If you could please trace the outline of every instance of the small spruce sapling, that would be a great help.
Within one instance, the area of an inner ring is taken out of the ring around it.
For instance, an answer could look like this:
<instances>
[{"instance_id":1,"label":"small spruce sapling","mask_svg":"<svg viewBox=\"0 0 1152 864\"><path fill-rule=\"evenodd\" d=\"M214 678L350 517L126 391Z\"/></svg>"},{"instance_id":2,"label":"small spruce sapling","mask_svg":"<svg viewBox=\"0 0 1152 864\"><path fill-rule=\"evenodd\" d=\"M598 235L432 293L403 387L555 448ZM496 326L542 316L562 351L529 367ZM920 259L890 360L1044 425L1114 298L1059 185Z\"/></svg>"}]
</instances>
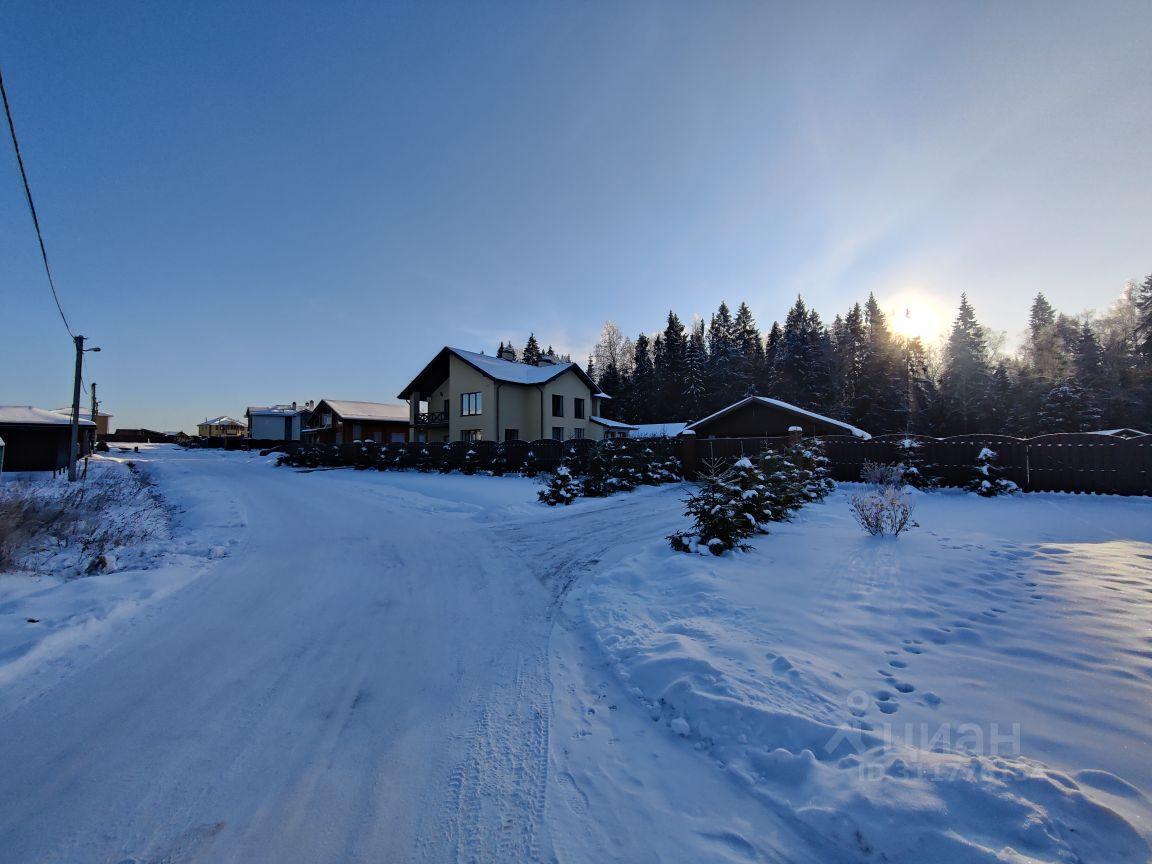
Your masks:
<instances>
[{"instance_id":1,"label":"small spruce sapling","mask_svg":"<svg viewBox=\"0 0 1152 864\"><path fill-rule=\"evenodd\" d=\"M1020 492L1017 484L1003 476L1003 469L999 466L997 453L987 447L983 447L978 454L971 478L965 488L983 497L993 497Z\"/></svg>"},{"instance_id":2,"label":"small spruce sapling","mask_svg":"<svg viewBox=\"0 0 1152 864\"><path fill-rule=\"evenodd\" d=\"M461 473L468 475L473 475L477 472L480 462L480 454L474 449L470 448L465 455L461 467Z\"/></svg>"},{"instance_id":3,"label":"small spruce sapling","mask_svg":"<svg viewBox=\"0 0 1152 864\"><path fill-rule=\"evenodd\" d=\"M446 474L450 473L453 467L451 458L452 448L450 443L445 443L441 449L441 459L438 467L439 473Z\"/></svg>"},{"instance_id":4,"label":"small spruce sapling","mask_svg":"<svg viewBox=\"0 0 1152 864\"><path fill-rule=\"evenodd\" d=\"M935 466L927 460L923 443L911 437L906 437L896 442L897 460L903 471L903 483L921 491L929 491L938 487L939 479Z\"/></svg>"},{"instance_id":5,"label":"small spruce sapling","mask_svg":"<svg viewBox=\"0 0 1152 864\"><path fill-rule=\"evenodd\" d=\"M489 469L492 476L503 476L507 473L508 461L507 448L505 444L501 443L496 446L494 455Z\"/></svg>"},{"instance_id":6,"label":"small spruce sapling","mask_svg":"<svg viewBox=\"0 0 1152 864\"><path fill-rule=\"evenodd\" d=\"M525 477L532 478L537 477L540 472L539 462L533 450L529 450L526 454L520 470L521 475Z\"/></svg>"},{"instance_id":7,"label":"small spruce sapling","mask_svg":"<svg viewBox=\"0 0 1152 864\"><path fill-rule=\"evenodd\" d=\"M608 484L609 476L609 445L603 442L596 442L588 453L585 473L582 482L582 493L587 497L605 497L611 491Z\"/></svg>"},{"instance_id":8,"label":"small spruce sapling","mask_svg":"<svg viewBox=\"0 0 1152 864\"><path fill-rule=\"evenodd\" d=\"M560 465L547 481L544 488L538 491L538 499L552 507L559 504L568 505L579 495L579 487L573 477L569 467L566 463Z\"/></svg>"},{"instance_id":9,"label":"small spruce sapling","mask_svg":"<svg viewBox=\"0 0 1152 864\"><path fill-rule=\"evenodd\" d=\"M677 531L667 537L673 550L685 552L707 552L719 556L732 549L746 550L751 548L746 541L755 533L755 525L742 510L742 499L738 491L726 481L723 475L704 476L698 490L685 499L685 515L692 519L692 529Z\"/></svg>"},{"instance_id":10,"label":"small spruce sapling","mask_svg":"<svg viewBox=\"0 0 1152 864\"><path fill-rule=\"evenodd\" d=\"M433 471L436 466L430 450L426 447L422 447L417 457L416 464L417 471L424 473L429 473Z\"/></svg>"},{"instance_id":11,"label":"small spruce sapling","mask_svg":"<svg viewBox=\"0 0 1152 864\"><path fill-rule=\"evenodd\" d=\"M822 442L814 438L791 445L788 450L788 457L797 470L798 493L803 503L812 503L824 500L834 489L834 483L830 475L830 461L825 454Z\"/></svg>"}]
</instances>

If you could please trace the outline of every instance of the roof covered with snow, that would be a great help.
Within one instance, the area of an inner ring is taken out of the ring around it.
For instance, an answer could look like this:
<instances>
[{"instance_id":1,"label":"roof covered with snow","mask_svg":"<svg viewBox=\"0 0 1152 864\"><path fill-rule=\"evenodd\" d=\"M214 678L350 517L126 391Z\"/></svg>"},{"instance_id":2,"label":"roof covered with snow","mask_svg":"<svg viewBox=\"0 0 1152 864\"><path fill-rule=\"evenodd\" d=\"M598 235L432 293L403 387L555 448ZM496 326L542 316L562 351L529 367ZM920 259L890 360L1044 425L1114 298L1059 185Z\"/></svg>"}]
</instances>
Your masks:
<instances>
[{"instance_id":1,"label":"roof covered with snow","mask_svg":"<svg viewBox=\"0 0 1152 864\"><path fill-rule=\"evenodd\" d=\"M247 408L246 413L250 416L256 415L261 416L289 416L297 414L305 414L310 413L311 409L301 406L288 405L258 406L251 406Z\"/></svg>"},{"instance_id":2,"label":"roof covered with snow","mask_svg":"<svg viewBox=\"0 0 1152 864\"><path fill-rule=\"evenodd\" d=\"M70 424L72 418L56 411L51 411L30 406L0 406L0 423L4 424L25 425L66 426ZM85 419L81 411L80 425L91 426L95 425L91 420Z\"/></svg>"},{"instance_id":3,"label":"roof covered with snow","mask_svg":"<svg viewBox=\"0 0 1152 864\"><path fill-rule=\"evenodd\" d=\"M229 426L233 426L248 427L244 421L233 418L227 415L222 415L215 418L202 420L198 425Z\"/></svg>"},{"instance_id":4,"label":"roof covered with snow","mask_svg":"<svg viewBox=\"0 0 1152 864\"><path fill-rule=\"evenodd\" d=\"M446 345L441 351L400 394L398 398L408 398L412 391L422 389L418 382L438 366L444 363L448 355L453 355L493 380L508 383L532 386L546 383L571 370L584 380L592 390L592 396L609 399L608 394L601 393L583 369L575 362L560 362L539 366L503 359L496 356L474 352ZM446 374L436 376L442 381Z\"/></svg>"},{"instance_id":5,"label":"roof covered with snow","mask_svg":"<svg viewBox=\"0 0 1152 864\"><path fill-rule=\"evenodd\" d=\"M633 437L674 437L684 430L689 424L686 422L666 422L664 423L640 424L634 427L635 431Z\"/></svg>"},{"instance_id":6,"label":"roof covered with snow","mask_svg":"<svg viewBox=\"0 0 1152 864\"><path fill-rule=\"evenodd\" d=\"M841 428L848 434L867 440L873 437L868 433L847 423L810 411L780 400L762 396L749 396L713 414L689 424L686 429L693 430L697 427L712 420L727 414L754 401L827 424Z\"/></svg>"},{"instance_id":7,"label":"roof covered with snow","mask_svg":"<svg viewBox=\"0 0 1152 864\"><path fill-rule=\"evenodd\" d=\"M590 421L607 428L619 429L636 430L637 426L618 421L596 416L590 416Z\"/></svg>"},{"instance_id":8,"label":"roof covered with snow","mask_svg":"<svg viewBox=\"0 0 1152 864\"><path fill-rule=\"evenodd\" d=\"M404 404L380 403L356 401L324 399L317 405L326 405L343 420L364 421L395 421L407 423L410 419L409 406Z\"/></svg>"},{"instance_id":9,"label":"roof covered with snow","mask_svg":"<svg viewBox=\"0 0 1152 864\"><path fill-rule=\"evenodd\" d=\"M73 410L69 407L54 409L55 413L60 413L70 417ZM91 419L91 409L82 407L79 412L81 417ZM110 418L114 416L108 413L97 410L97 416L101 418L105 417Z\"/></svg>"},{"instance_id":10,"label":"roof covered with snow","mask_svg":"<svg viewBox=\"0 0 1152 864\"><path fill-rule=\"evenodd\" d=\"M1131 438L1143 436L1149 434L1129 427L1122 427L1122 428L1094 431L1088 434L1100 435L1123 438Z\"/></svg>"}]
</instances>

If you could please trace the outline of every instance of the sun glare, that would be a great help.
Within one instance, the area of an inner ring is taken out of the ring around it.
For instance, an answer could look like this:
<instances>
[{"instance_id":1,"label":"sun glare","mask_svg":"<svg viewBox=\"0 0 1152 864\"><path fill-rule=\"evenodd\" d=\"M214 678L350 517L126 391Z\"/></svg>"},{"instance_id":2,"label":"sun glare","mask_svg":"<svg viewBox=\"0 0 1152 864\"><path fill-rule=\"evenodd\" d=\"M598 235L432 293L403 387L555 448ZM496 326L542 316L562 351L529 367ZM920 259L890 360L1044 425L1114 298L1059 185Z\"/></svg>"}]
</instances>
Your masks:
<instances>
[{"instance_id":1,"label":"sun glare","mask_svg":"<svg viewBox=\"0 0 1152 864\"><path fill-rule=\"evenodd\" d=\"M886 305L891 325L895 332L908 339L918 338L926 344L935 343L944 333L947 327L948 319L946 311L938 301L928 295L912 292L896 296Z\"/></svg>"}]
</instances>

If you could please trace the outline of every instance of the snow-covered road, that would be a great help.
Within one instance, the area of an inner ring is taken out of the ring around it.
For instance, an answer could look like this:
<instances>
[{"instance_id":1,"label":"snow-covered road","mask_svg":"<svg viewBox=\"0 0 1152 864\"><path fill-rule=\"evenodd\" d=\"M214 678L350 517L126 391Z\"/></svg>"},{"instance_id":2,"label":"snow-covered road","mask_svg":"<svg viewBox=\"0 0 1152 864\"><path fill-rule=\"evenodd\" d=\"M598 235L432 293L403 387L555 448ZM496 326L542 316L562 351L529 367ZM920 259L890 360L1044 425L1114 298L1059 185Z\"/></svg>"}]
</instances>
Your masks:
<instances>
[{"instance_id":1,"label":"snow-covered road","mask_svg":"<svg viewBox=\"0 0 1152 864\"><path fill-rule=\"evenodd\" d=\"M1123 862L1148 860L1152 828L1152 747L1143 722L1152 699L1152 637L1146 612L1152 588L1152 500L1038 494L990 501L952 491L917 498L919 529L896 543L863 536L848 516L846 488L755 542L753 553L717 558L672 553L663 537L682 524L681 487L662 487L550 509L534 502L538 482L522 478L284 469L254 455L157 447L133 455L176 511L158 568L39 583L23 573L0 580L0 863L69 862L688 862Z\"/></svg>"},{"instance_id":2,"label":"snow-covered road","mask_svg":"<svg viewBox=\"0 0 1152 864\"><path fill-rule=\"evenodd\" d=\"M552 592L491 540L492 528L452 510L475 510L399 489L354 482L352 475L303 475L232 455L166 453L152 466L163 488L195 475L189 508L217 512L220 527L235 526L244 536L208 574L157 604L78 674L15 707L0 723L0 860L8 862L452 860L455 854L523 861L547 856L547 837L541 834L547 743L546 651Z\"/></svg>"}]
</instances>

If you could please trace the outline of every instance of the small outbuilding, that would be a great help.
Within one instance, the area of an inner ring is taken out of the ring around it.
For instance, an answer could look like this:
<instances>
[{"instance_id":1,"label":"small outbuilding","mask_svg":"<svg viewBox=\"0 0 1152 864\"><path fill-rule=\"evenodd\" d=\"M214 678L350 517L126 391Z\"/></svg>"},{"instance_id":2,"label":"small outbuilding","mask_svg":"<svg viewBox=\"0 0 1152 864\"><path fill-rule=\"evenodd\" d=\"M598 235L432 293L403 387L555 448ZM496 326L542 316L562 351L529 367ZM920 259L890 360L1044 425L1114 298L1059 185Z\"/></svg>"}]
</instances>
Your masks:
<instances>
[{"instance_id":1,"label":"small outbuilding","mask_svg":"<svg viewBox=\"0 0 1152 864\"><path fill-rule=\"evenodd\" d=\"M5 442L4 471L54 471L68 468L71 443L71 418L54 411L27 406L0 406L0 436ZM90 454L96 424L89 419L80 419L80 455Z\"/></svg>"},{"instance_id":2,"label":"small outbuilding","mask_svg":"<svg viewBox=\"0 0 1152 864\"><path fill-rule=\"evenodd\" d=\"M785 437L797 426L804 436L829 435L851 435L866 440L871 438L870 434L849 424L770 397L749 396L709 416L688 425L685 429L702 438Z\"/></svg>"}]
</instances>

